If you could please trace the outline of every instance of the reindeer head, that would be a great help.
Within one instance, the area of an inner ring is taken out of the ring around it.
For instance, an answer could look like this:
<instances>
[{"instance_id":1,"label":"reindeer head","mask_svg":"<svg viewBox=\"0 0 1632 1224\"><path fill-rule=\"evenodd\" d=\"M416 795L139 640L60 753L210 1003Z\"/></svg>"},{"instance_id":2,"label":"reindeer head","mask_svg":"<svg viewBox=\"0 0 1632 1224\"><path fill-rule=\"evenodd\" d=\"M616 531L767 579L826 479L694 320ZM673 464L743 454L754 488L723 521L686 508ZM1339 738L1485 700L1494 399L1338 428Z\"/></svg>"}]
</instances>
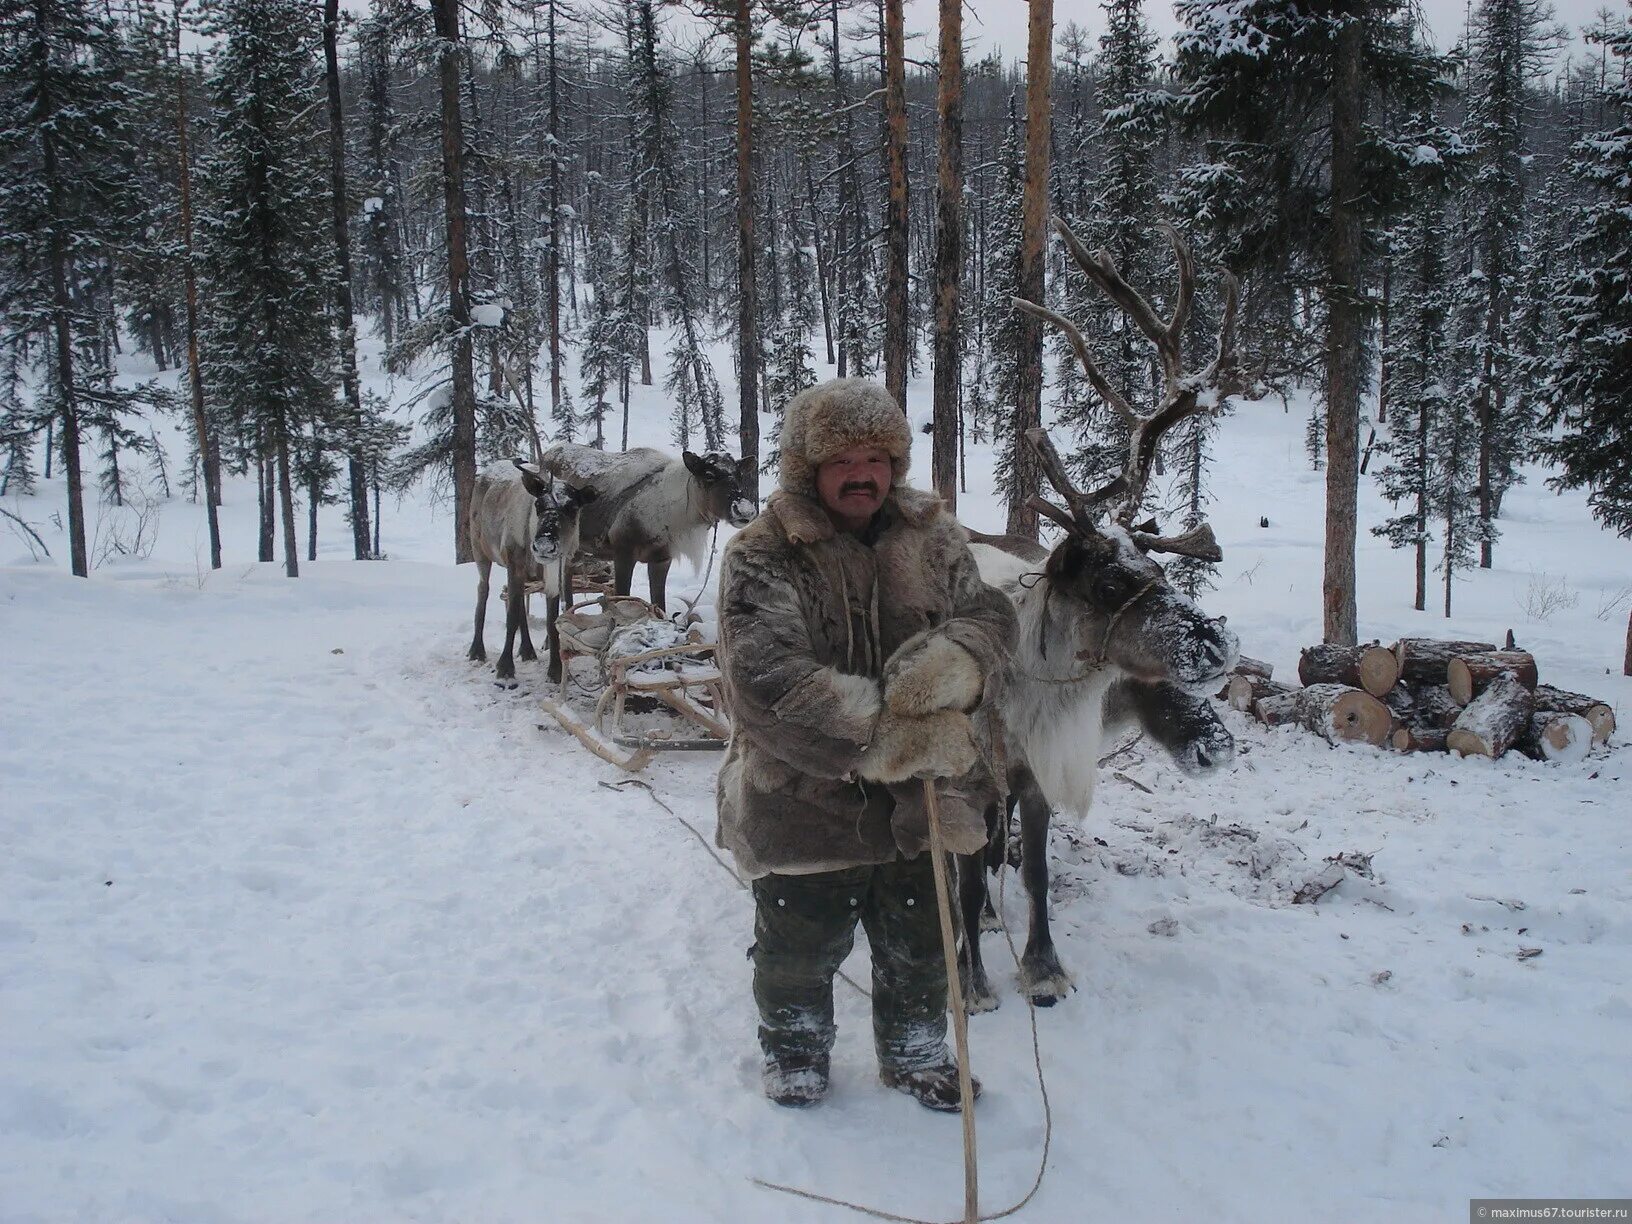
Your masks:
<instances>
[{"instance_id":1,"label":"reindeer head","mask_svg":"<svg viewBox=\"0 0 1632 1224\"><path fill-rule=\"evenodd\" d=\"M1236 281L1228 276L1217 352L1209 366L1197 374L1184 373L1181 346L1194 289L1194 269L1188 247L1173 226L1162 226L1172 243L1180 280L1171 318L1163 321L1146 298L1123 278L1106 251L1089 253L1061 219L1053 223L1079 266L1155 346L1163 370L1164 393L1153 413L1141 414L1104 378L1079 330L1063 316L1029 301L1014 299L1015 306L1064 330L1093 388L1129 425L1129 457L1121 473L1101 488L1087 494L1075 488L1045 431L1033 428L1026 436L1065 507L1034 497L1031 506L1067 531L1049 557L1044 572L1052 591L1072 600L1079 660L1089 665L1106 663L1142 680L1170 680L1188 687L1210 683L1233 669L1239 654L1238 638L1218 619L1209 618L1169 583L1163 570L1148 554L1169 553L1217 561L1222 555L1211 529L1205 523L1178 537L1161 537L1154 519L1135 525L1161 434L1189 415L1214 409L1229 395L1246 390L1234 353Z\"/></svg>"},{"instance_id":2,"label":"reindeer head","mask_svg":"<svg viewBox=\"0 0 1632 1224\"><path fill-rule=\"evenodd\" d=\"M533 559L541 567L550 567L563 560L570 560L578 548L580 514L582 507L595 499L596 495L592 489L573 488L519 459L513 459L525 489L534 499L535 514L530 548Z\"/></svg>"},{"instance_id":3,"label":"reindeer head","mask_svg":"<svg viewBox=\"0 0 1632 1224\"><path fill-rule=\"evenodd\" d=\"M683 462L701 490L709 516L715 520L726 520L734 527L743 527L755 516L754 501L747 488L754 472L750 459L737 459L724 452L710 452L700 455L687 451L683 453Z\"/></svg>"}]
</instances>

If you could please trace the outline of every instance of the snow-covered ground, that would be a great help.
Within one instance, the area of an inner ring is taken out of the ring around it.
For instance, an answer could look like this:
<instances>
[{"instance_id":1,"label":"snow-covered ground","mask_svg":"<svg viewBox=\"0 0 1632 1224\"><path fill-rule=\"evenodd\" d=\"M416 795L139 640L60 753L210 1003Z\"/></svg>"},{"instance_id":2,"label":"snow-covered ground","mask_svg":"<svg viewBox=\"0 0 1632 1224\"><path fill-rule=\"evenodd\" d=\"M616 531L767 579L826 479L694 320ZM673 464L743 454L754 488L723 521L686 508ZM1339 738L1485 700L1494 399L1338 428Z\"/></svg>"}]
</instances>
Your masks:
<instances>
[{"instance_id":1,"label":"snow-covered ground","mask_svg":"<svg viewBox=\"0 0 1632 1224\"><path fill-rule=\"evenodd\" d=\"M324 510L321 557L294 582L253 561L253 486L229 485L224 570L202 569L202 515L182 500L163 504L153 555L68 578L63 534L48 529L49 563L0 532L0 1220L21 1221L838 1221L848 1213L756 1189L755 1176L926 1218L951 1218L961 1202L960 1127L876 1083L864 1000L841 983L834 1092L819 1109L788 1113L761 1098L747 959L751 903L677 818L555 729L538 707L542 665L523 665L514 691L465 658L475 575L453 567L447 509L416 500L386 508L384 563L354 564L339 511ZM1080 991L1038 1019L1055 1124L1048 1177L1023 1219L1459 1220L1469 1196L1629 1194L1632 1120L1632 789L1618 744L1574 766L1390 756L1262 728L1226 711L1242 752L1221 776L1189 780L1139 743L1108 766L1093 814L1056 826L1054 931ZM1548 494L1537 479L1512 493L1496 569L1458 583L1454 619L1410 611L1410 557L1362 536L1360 616L1364 635L1518 636L1549 681L1632 709L1632 681L1619 676L1632 546L1593 527L1579 498ZM1302 416L1246 404L1219 434L1214 521L1228 557L1208 604L1283 675L1319 634L1322 478L1301 459ZM1026 1016L999 936L986 937L1003 1008L972 1020L984 1204L1005 1207L1029 1186L1043 1135ZM711 836L713 758L659 759L643 776L677 815ZM1353 871L1314 905L1290 899L1338 853L1371 855L1372 879ZM665 443L661 397L649 391L637 406L635 442ZM58 483L6 505L45 528L62 501ZM983 474L963 517L990 530L1000 519ZM1534 620L1534 588L1575 601ZM1025 917L1014 880L1005 905L1018 937ZM1369 484L1361 496L1368 524L1384 513ZM677 568L670 588L690 594L700 577Z\"/></svg>"}]
</instances>

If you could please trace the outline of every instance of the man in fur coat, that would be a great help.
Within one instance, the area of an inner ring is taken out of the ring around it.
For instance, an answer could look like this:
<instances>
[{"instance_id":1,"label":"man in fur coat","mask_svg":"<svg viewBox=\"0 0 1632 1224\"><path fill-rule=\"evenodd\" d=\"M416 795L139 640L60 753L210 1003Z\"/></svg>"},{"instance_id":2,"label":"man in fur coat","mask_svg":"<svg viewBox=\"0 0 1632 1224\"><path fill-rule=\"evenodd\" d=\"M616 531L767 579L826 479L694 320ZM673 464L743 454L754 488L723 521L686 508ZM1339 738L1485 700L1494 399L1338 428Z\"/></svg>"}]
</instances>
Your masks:
<instances>
[{"instance_id":1,"label":"man in fur coat","mask_svg":"<svg viewBox=\"0 0 1632 1224\"><path fill-rule=\"evenodd\" d=\"M719 844L732 852L755 894L754 986L767 1096L783 1105L811 1105L826 1093L834 1037L833 977L852 947L858 918L867 932L873 963L874 1038L882 1080L936 1110L959 1109L956 1063L945 1044L947 993L921 779L935 779L948 849L972 854L985 844L987 808L1001 797L976 742L970 715L987 699L1017 632L1008 598L982 583L960 527L936 495L905 487L912 435L902 410L878 383L848 378L812 387L788 403L781 434L780 487L724 551L719 588L720 652L736 730L717 782Z\"/></svg>"}]
</instances>

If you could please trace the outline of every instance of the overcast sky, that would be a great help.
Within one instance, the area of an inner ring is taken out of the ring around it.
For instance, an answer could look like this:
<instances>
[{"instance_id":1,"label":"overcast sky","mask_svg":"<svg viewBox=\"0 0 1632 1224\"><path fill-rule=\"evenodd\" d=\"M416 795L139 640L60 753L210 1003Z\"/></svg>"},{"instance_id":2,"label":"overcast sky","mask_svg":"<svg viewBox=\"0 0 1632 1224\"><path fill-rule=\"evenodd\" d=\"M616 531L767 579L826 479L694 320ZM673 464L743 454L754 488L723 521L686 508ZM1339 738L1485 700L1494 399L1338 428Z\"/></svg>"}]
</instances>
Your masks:
<instances>
[{"instance_id":1,"label":"overcast sky","mask_svg":"<svg viewBox=\"0 0 1632 1224\"><path fill-rule=\"evenodd\" d=\"M985 55L995 44L1010 59L1024 58L1029 5L1023 0L970 0L965 6L965 37L972 45L971 59ZM1426 18L1439 46L1446 49L1460 38L1466 9L1463 0L1421 0ZM1096 39L1104 28L1104 16L1099 0L1054 0L1056 43L1065 24L1074 21ZM937 22L937 0L906 0L908 29L924 36L917 47L921 56L933 47ZM1553 0L1555 15L1574 34L1581 26L1591 23L1595 12L1606 5L1604 0ZM1153 0L1146 5L1147 20L1164 40L1177 29L1171 2ZM1608 4L1616 13L1625 14L1623 4Z\"/></svg>"}]
</instances>

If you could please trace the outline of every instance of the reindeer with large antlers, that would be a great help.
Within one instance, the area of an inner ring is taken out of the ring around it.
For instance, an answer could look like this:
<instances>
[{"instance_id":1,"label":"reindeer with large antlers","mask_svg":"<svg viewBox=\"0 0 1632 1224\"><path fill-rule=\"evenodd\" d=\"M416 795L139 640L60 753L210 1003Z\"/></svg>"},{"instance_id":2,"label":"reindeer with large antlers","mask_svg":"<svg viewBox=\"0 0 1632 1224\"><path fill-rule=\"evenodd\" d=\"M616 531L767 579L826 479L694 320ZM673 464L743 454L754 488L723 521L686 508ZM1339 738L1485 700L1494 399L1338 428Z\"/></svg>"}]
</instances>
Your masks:
<instances>
[{"instance_id":1,"label":"reindeer with large antlers","mask_svg":"<svg viewBox=\"0 0 1632 1224\"><path fill-rule=\"evenodd\" d=\"M1021 625L1001 704L1011 805L1020 807L1022 877L1030 900L1031 926L1021 965L1021 989L1039 1005L1051 1005L1073 987L1059 962L1048 926L1047 836L1052 804L1087 813L1105 732L1137 722L1189 772L1214 768L1232 759L1235 744L1205 696L1236 664L1239 648L1234 634L1175 589L1149 553L1170 553L1217 561L1222 555L1208 526L1163 538L1153 520L1136 524L1159 440L1174 424L1247 390L1234 351L1236 284L1228 277L1217 353L1200 373L1184 373L1181 344L1194 293L1194 268L1189 249L1175 228L1163 225L1174 251L1179 281L1170 318L1164 321L1145 296L1125 280L1106 251L1089 252L1060 218L1053 224L1083 272L1155 346L1163 375L1163 396L1152 412L1141 413L1105 379L1078 327L1055 311L1017 298L1013 305L1062 329L1095 390L1129 426L1129 456L1121 474L1088 494L1075 488L1057 451L1041 428L1026 435L1064 506L1035 497L1030 505L1066 531L1051 552L1024 538L969 535L984 580L1009 594ZM985 866L1000 864L1004 837L995 834L986 854L959 862L964 926L963 979L968 1010L985 1011L998 1006L979 955L981 916L989 908Z\"/></svg>"}]
</instances>

